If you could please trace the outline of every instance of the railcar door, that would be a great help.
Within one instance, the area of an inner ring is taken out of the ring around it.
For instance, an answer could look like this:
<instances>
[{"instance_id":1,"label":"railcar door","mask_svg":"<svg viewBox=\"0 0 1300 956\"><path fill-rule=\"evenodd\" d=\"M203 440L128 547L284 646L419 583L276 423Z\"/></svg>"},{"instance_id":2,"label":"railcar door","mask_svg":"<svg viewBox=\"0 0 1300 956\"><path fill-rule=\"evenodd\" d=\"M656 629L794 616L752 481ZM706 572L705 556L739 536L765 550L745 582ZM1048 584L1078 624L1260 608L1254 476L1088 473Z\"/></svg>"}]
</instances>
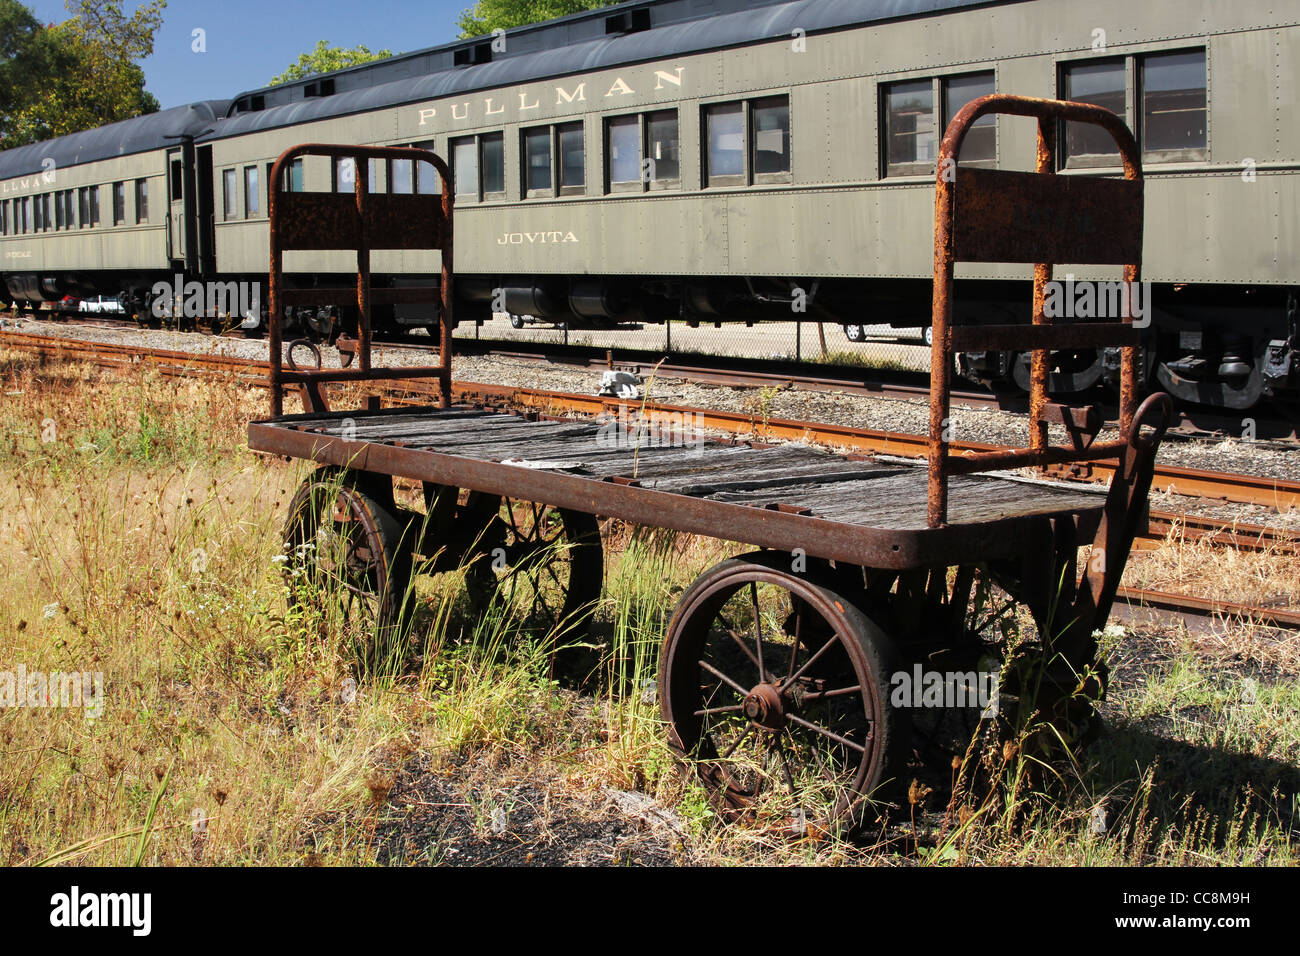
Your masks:
<instances>
[{"instance_id":1,"label":"railcar door","mask_svg":"<svg viewBox=\"0 0 1300 956\"><path fill-rule=\"evenodd\" d=\"M177 148L167 151L168 187L169 256L172 260L183 261L186 256L186 222L184 196L184 163L181 149Z\"/></svg>"}]
</instances>

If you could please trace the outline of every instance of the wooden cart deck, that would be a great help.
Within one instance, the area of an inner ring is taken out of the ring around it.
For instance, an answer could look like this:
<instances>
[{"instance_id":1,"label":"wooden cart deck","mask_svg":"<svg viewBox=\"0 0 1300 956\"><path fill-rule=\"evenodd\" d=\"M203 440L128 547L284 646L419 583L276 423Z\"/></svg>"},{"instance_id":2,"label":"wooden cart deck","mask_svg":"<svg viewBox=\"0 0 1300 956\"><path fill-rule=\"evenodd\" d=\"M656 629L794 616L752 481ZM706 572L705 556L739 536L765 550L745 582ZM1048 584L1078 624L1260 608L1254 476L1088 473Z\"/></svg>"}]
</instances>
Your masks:
<instances>
[{"instance_id":1,"label":"wooden cart deck","mask_svg":"<svg viewBox=\"0 0 1300 956\"><path fill-rule=\"evenodd\" d=\"M1094 530L1105 505L1104 494L994 476L954 476L950 484L949 525L927 529L926 467L837 454L805 444L763 445L704 439L666 448L632 438L589 420L544 419L465 407L448 409L424 408L288 416L249 425L249 444L252 449L531 500L784 550L797 547L815 556L900 568L1024 553L1026 523L1065 517L1075 520L1083 536Z\"/></svg>"}]
</instances>

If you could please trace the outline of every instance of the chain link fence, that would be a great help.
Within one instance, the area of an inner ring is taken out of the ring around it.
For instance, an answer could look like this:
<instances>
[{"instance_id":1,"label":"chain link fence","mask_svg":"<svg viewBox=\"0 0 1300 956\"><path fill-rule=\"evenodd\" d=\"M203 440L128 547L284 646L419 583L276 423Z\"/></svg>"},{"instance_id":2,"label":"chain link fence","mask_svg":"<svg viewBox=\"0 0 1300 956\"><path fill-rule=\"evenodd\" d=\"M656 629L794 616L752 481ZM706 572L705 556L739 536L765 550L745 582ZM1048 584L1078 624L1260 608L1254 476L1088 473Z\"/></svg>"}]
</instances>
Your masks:
<instances>
[{"instance_id":1,"label":"chain link fence","mask_svg":"<svg viewBox=\"0 0 1300 956\"><path fill-rule=\"evenodd\" d=\"M929 373L928 328L893 328L887 325L846 326L813 321L757 322L749 327L742 322L700 323L694 327L679 319L659 324L628 324L604 329L572 328L542 320L496 313L492 319L481 324L463 323L453 333L458 340L472 340L507 349L511 343L534 343L614 350L616 357L621 350L680 357L710 357L798 362L819 366Z\"/></svg>"}]
</instances>

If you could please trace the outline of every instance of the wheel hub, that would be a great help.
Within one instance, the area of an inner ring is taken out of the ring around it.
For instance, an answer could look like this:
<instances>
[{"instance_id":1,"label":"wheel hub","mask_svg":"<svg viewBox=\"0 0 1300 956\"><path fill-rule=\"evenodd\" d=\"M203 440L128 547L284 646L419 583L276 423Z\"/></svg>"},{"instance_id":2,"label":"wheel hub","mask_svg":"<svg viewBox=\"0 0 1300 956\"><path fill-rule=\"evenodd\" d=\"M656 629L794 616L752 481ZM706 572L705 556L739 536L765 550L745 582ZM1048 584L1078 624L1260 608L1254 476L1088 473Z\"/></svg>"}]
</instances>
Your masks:
<instances>
[{"instance_id":1,"label":"wheel hub","mask_svg":"<svg viewBox=\"0 0 1300 956\"><path fill-rule=\"evenodd\" d=\"M746 697L743 704L743 710L747 717L762 729L776 730L784 726L784 712L782 696L775 685L768 683L759 683Z\"/></svg>"}]
</instances>

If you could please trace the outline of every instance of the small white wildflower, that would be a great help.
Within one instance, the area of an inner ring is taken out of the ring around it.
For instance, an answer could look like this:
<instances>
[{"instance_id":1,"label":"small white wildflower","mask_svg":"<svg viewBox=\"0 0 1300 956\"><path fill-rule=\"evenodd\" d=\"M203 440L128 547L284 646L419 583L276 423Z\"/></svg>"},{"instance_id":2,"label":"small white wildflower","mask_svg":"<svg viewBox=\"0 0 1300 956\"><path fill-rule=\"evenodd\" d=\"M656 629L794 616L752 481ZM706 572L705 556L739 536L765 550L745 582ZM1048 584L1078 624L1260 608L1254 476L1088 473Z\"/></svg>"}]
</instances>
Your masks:
<instances>
[{"instance_id":1,"label":"small white wildflower","mask_svg":"<svg viewBox=\"0 0 1300 956\"><path fill-rule=\"evenodd\" d=\"M1099 838L1104 837L1107 833L1107 812L1104 804L1099 804L1091 810L1088 826L1089 835Z\"/></svg>"},{"instance_id":2,"label":"small white wildflower","mask_svg":"<svg viewBox=\"0 0 1300 956\"><path fill-rule=\"evenodd\" d=\"M1254 705L1257 701L1257 697L1258 683L1252 678L1245 678L1242 682L1242 689L1241 696L1243 704Z\"/></svg>"},{"instance_id":3,"label":"small white wildflower","mask_svg":"<svg viewBox=\"0 0 1300 956\"><path fill-rule=\"evenodd\" d=\"M506 832L508 825L508 815L506 811L503 807L497 806L492 809L491 828L492 832L497 835L501 835Z\"/></svg>"},{"instance_id":4,"label":"small white wildflower","mask_svg":"<svg viewBox=\"0 0 1300 956\"><path fill-rule=\"evenodd\" d=\"M343 680L340 686L339 695L340 701L345 705L352 703L356 699L358 689L356 679L349 677Z\"/></svg>"}]
</instances>

